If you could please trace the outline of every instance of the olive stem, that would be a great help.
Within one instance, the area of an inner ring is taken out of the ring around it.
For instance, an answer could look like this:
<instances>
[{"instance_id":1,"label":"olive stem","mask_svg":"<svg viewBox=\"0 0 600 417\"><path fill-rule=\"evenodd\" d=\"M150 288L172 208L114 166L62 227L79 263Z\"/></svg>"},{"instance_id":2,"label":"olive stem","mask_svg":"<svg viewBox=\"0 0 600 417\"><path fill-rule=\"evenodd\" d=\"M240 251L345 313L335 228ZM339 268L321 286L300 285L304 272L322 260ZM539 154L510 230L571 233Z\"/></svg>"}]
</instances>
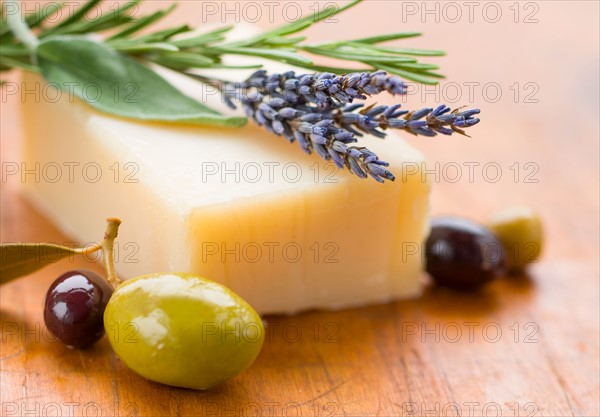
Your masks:
<instances>
[{"instance_id":1,"label":"olive stem","mask_svg":"<svg viewBox=\"0 0 600 417\"><path fill-rule=\"evenodd\" d=\"M120 285L121 281L116 275L114 265L114 241L118 234L118 230L121 220L117 218L107 218L107 226L101 246L102 247L104 264L106 270L108 283L115 289Z\"/></svg>"}]
</instances>

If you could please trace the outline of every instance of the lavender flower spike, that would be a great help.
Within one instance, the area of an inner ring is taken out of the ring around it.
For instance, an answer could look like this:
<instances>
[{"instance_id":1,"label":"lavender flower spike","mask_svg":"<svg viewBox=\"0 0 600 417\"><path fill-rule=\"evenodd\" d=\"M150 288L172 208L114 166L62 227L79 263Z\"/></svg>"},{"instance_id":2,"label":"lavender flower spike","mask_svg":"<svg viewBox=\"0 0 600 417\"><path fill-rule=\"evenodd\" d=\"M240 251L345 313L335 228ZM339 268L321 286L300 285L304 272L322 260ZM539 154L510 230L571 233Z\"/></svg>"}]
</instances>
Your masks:
<instances>
[{"instance_id":1,"label":"lavender flower spike","mask_svg":"<svg viewBox=\"0 0 600 417\"><path fill-rule=\"evenodd\" d=\"M363 107L363 103L353 103L354 100L364 100L369 96L385 92L392 94L406 94L406 86L403 81L382 71L370 73L362 72L339 75L324 73L297 75L292 71L281 74L269 74L262 69L251 75L245 82L235 84L237 95L247 115L258 124L276 135L283 136L290 142L298 142L302 149L309 154L315 152L323 159L332 161L340 168L345 168L362 179L370 176L379 182L396 179L386 167L390 166L366 147L350 146L357 141L357 137L367 134L383 138L387 129L401 129L415 135L432 136L439 134L449 135L455 132L465 135L464 129L480 122L474 116L479 113L479 109L463 110L452 110L444 105L434 108L425 108L412 112L401 109L400 104ZM232 95L228 93L226 101L231 104Z\"/></svg>"},{"instance_id":2,"label":"lavender flower spike","mask_svg":"<svg viewBox=\"0 0 600 417\"><path fill-rule=\"evenodd\" d=\"M311 103L323 108L337 107L350 103L355 99L365 100L369 96L378 94L385 91L393 95L398 94L406 94L407 86L399 77L389 76L383 71L379 71L371 73L365 72L352 73L344 75L337 75L329 73L324 73L297 75L292 71L281 74L269 74L263 70L258 70L243 84L246 89L253 88L266 94L277 95L285 99L292 104L304 104Z\"/></svg>"}]
</instances>

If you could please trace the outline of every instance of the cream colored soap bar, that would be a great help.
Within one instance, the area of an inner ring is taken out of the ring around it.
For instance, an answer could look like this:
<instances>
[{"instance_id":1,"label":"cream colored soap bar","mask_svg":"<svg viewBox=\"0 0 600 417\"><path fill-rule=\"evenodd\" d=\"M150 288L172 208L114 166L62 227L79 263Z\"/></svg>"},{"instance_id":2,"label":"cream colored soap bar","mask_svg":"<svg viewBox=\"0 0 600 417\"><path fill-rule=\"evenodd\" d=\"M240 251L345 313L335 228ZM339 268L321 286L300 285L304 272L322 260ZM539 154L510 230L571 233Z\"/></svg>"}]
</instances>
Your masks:
<instances>
[{"instance_id":1,"label":"cream colored soap bar","mask_svg":"<svg viewBox=\"0 0 600 417\"><path fill-rule=\"evenodd\" d=\"M366 138L362 142L389 162L398 180L381 185L372 180L362 180L323 161L315 155L305 155L299 147L250 124L243 129L226 129L132 122L100 114L81 102L71 102L66 93L60 101L28 100L23 105L25 139L23 169L38 170L38 178L31 174L25 175L24 191L64 232L82 243L97 241L102 237L105 217L115 216L124 220L119 237L120 253L117 270L125 278L160 271L182 271L196 273L225 285L243 297L260 313L290 313L313 308L341 308L416 296L420 293L422 266L420 256L403 256L403 248L423 242L428 229L428 184L421 182L421 175L407 175L403 182L402 164L423 162L422 155L398 137L391 135L385 140ZM31 89L43 80L34 75L26 75L24 88ZM185 89L192 94L199 87L195 83Z\"/></svg>"}]
</instances>

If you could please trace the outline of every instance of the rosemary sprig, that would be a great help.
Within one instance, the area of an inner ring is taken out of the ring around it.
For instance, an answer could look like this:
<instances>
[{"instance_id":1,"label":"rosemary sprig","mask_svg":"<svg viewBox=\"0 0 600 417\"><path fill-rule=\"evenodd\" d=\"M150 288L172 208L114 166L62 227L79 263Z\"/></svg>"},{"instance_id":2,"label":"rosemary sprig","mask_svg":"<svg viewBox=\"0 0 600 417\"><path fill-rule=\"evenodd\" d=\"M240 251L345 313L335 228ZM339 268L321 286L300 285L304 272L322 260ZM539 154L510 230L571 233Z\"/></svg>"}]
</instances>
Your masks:
<instances>
[{"instance_id":1,"label":"rosemary sprig","mask_svg":"<svg viewBox=\"0 0 600 417\"><path fill-rule=\"evenodd\" d=\"M313 44L306 42L306 37L297 35L314 24L327 19L358 4L362 0L354 0L339 8L331 7L291 23L264 32L256 36L241 41L229 42L224 37L233 26L224 26L202 34L192 33L192 27L181 25L142 35L137 35L141 30L148 29L169 15L175 9L176 4L149 14L131 17L131 11L141 0L132 0L107 13L86 19L86 13L93 8L99 6L104 0L89 0L62 22L52 25L48 24L48 18L61 9L65 4L57 3L26 15L23 20L36 34L40 41L60 35L81 35L116 30L105 38L104 42L120 52L179 71L195 68L232 68L222 63L223 55L236 55L251 56L285 63L315 71L325 71L342 74L347 72L385 70L410 80L433 84L440 75L431 71L438 66L418 63L417 56L442 56L442 51L422 50L379 46L383 42L420 36L420 33L410 32L391 34L360 39ZM0 11L0 55L10 58L2 60L0 70L8 70L16 67L34 69L36 65L27 52L22 39L17 38L7 25L6 2ZM320 66L306 54L363 64L359 66L352 65Z\"/></svg>"}]
</instances>

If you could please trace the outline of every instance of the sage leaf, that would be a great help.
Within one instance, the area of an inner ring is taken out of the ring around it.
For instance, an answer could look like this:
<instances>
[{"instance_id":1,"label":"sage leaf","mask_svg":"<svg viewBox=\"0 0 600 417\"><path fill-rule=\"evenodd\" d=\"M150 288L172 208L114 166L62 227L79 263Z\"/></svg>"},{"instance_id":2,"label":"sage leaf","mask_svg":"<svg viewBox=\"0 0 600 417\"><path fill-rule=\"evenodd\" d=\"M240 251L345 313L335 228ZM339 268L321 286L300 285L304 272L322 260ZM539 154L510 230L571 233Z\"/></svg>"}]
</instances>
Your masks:
<instances>
[{"instance_id":1,"label":"sage leaf","mask_svg":"<svg viewBox=\"0 0 600 417\"><path fill-rule=\"evenodd\" d=\"M57 87L72 93L100 111L122 117L148 121L174 122L233 127L240 127L246 123L246 117L228 117L185 95L148 67L133 59L116 51L108 46L81 36L60 36L43 40L38 46L35 52L38 64L45 79Z\"/></svg>"},{"instance_id":2,"label":"sage leaf","mask_svg":"<svg viewBox=\"0 0 600 417\"><path fill-rule=\"evenodd\" d=\"M54 244L40 243L10 243L0 245L0 285L8 282L14 279L31 273L48 265L56 262L68 256L79 254L88 254L100 249L100 246L93 246L82 248L75 248L62 246Z\"/></svg>"}]
</instances>

